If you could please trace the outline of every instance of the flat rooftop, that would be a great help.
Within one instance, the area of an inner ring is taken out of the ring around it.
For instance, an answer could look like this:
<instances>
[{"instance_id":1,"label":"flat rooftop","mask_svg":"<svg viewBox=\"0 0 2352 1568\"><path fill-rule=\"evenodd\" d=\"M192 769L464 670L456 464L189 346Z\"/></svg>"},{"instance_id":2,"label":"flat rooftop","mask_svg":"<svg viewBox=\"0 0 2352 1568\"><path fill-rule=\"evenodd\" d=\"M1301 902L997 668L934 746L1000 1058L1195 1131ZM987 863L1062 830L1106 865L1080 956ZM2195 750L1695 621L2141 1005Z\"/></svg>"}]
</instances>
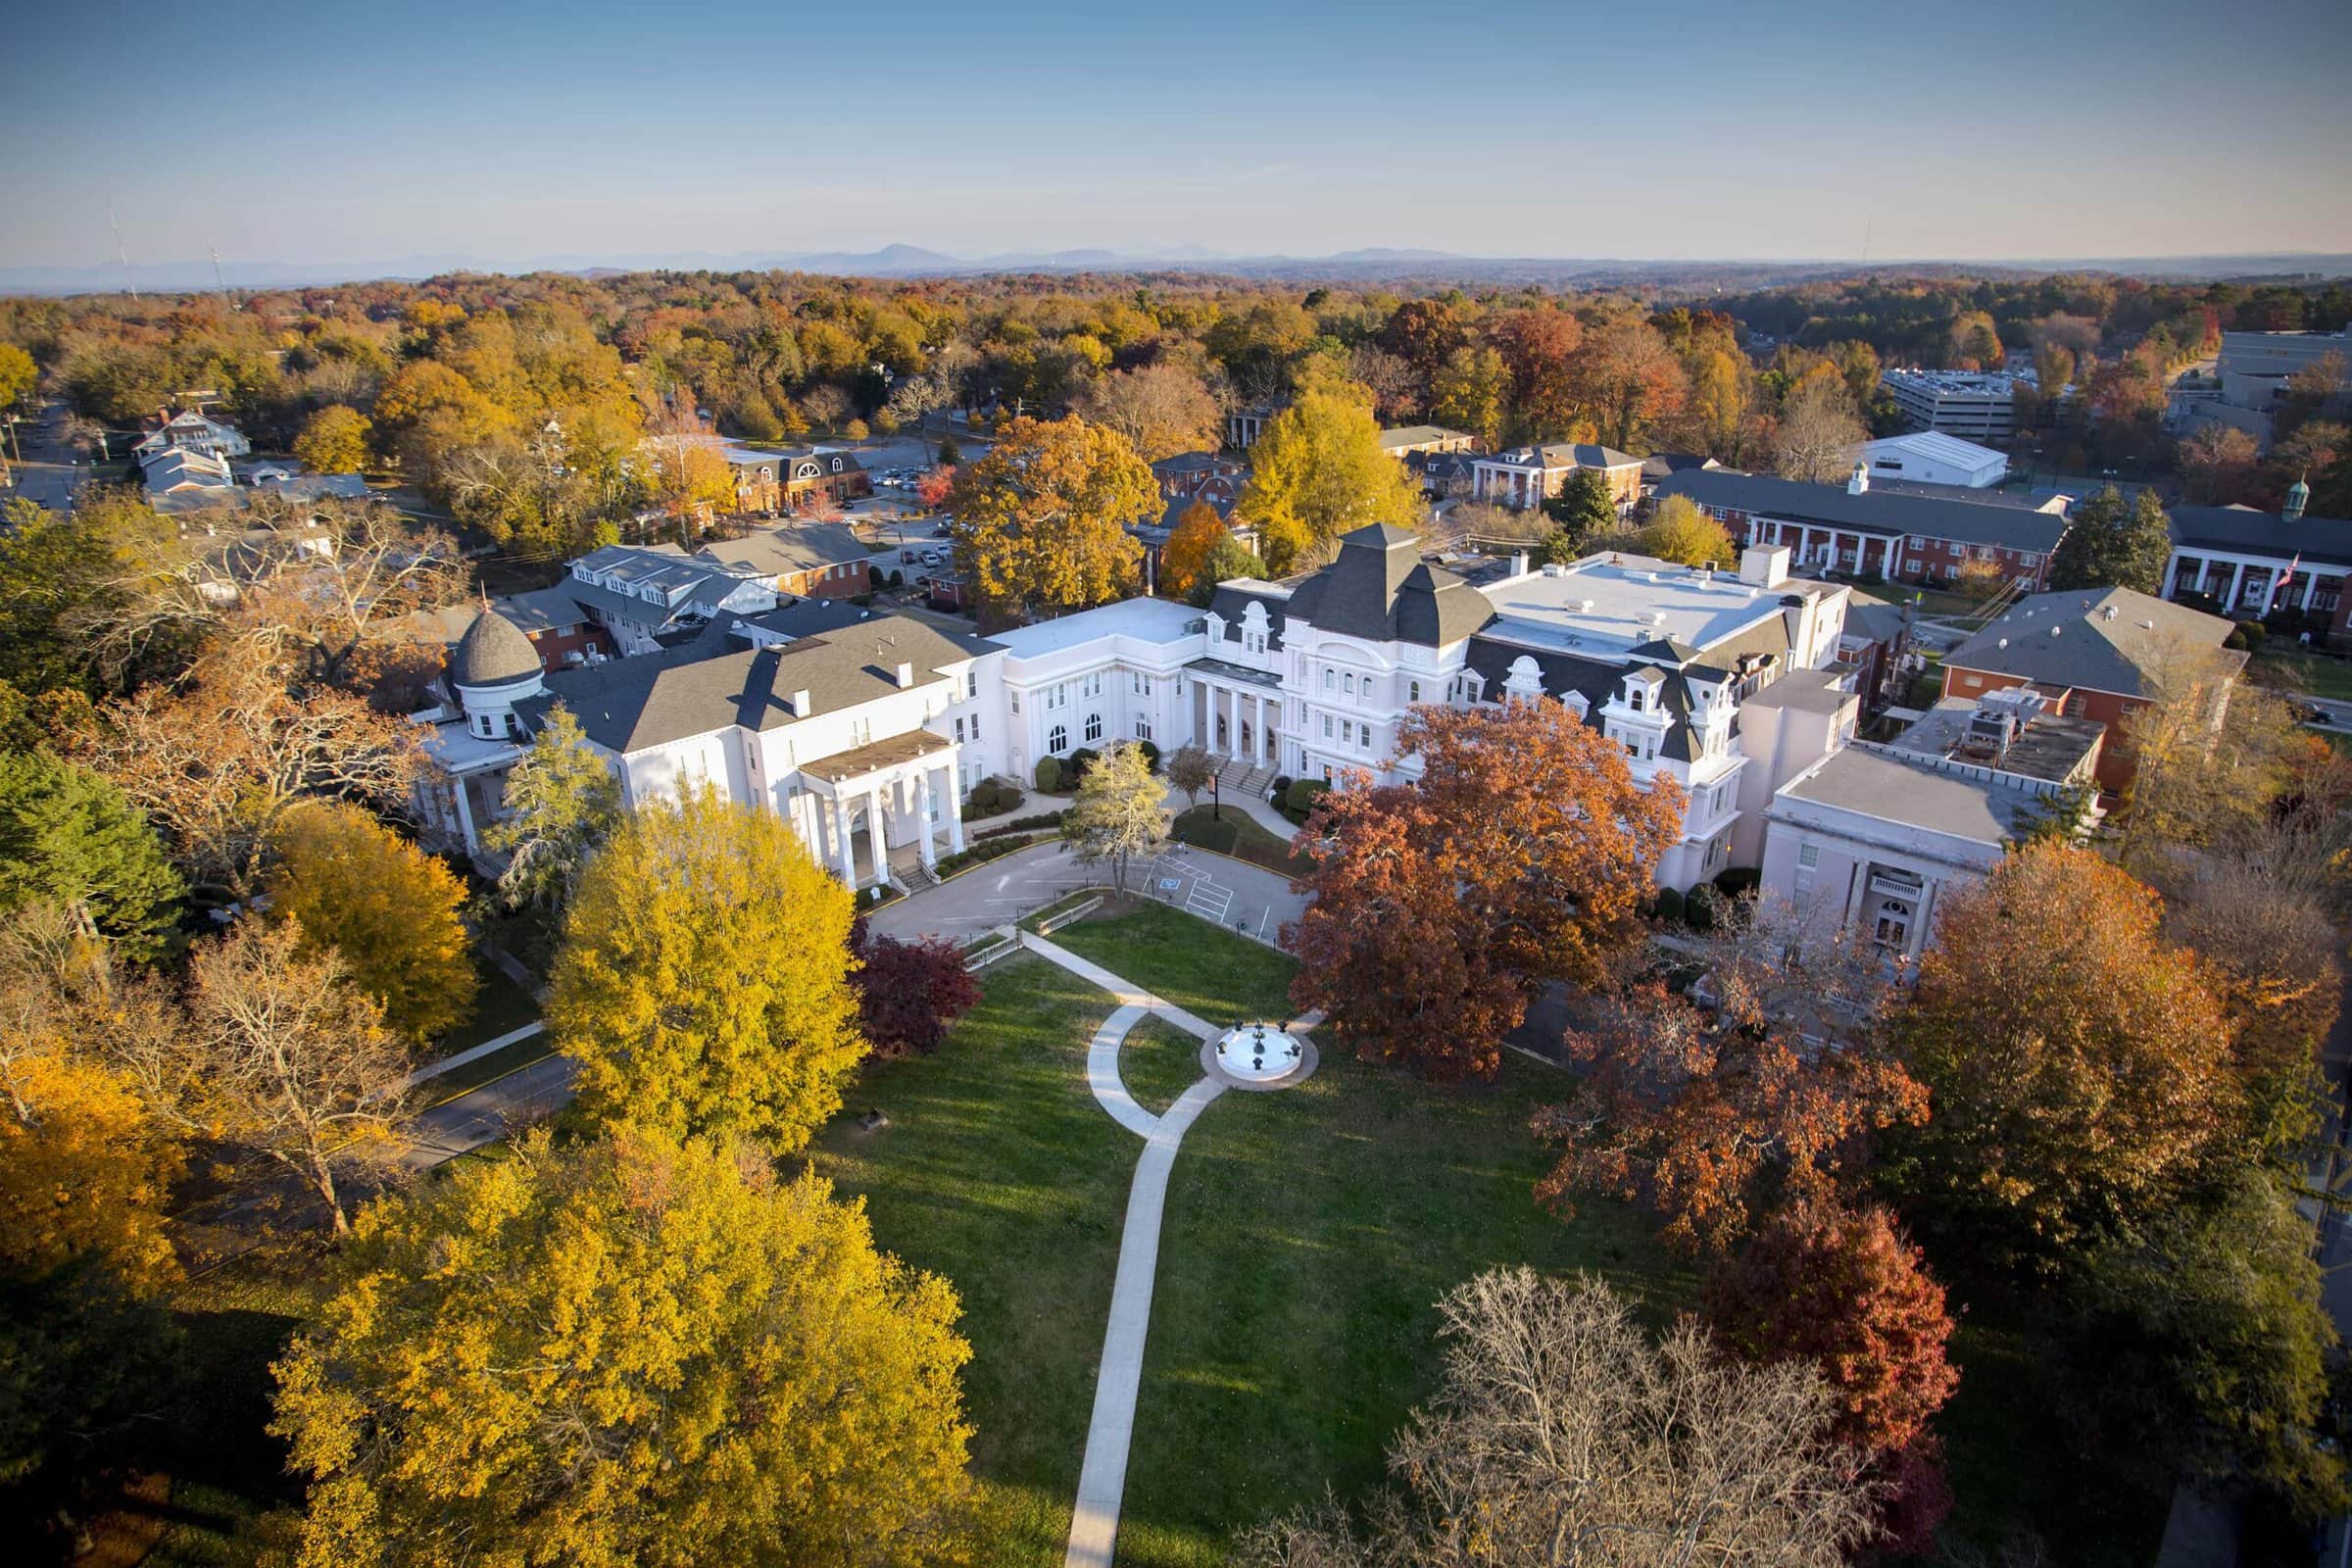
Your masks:
<instances>
[{"instance_id":1,"label":"flat rooftop","mask_svg":"<svg viewBox=\"0 0 2352 1568\"><path fill-rule=\"evenodd\" d=\"M1160 599L1134 598L1016 629L992 633L990 637L1015 659L1033 658L1063 651L1102 636L1121 635L1152 643L1172 644L1200 633L1204 612L1188 605Z\"/></svg>"},{"instance_id":2,"label":"flat rooftop","mask_svg":"<svg viewBox=\"0 0 2352 1568\"><path fill-rule=\"evenodd\" d=\"M1701 652L1745 628L1780 614L1783 597L1835 591L1815 582L1792 579L1770 589L1740 582L1736 571L1706 572L1649 558L1613 554L1591 557L1562 567L1543 568L1477 587L1501 620L1484 634L1517 643L1587 655L1620 655L1641 644L1665 639Z\"/></svg>"},{"instance_id":3,"label":"flat rooftop","mask_svg":"<svg viewBox=\"0 0 2352 1568\"><path fill-rule=\"evenodd\" d=\"M1858 745L1839 751L1779 790L1779 799L1812 805L1996 847L2016 837L2045 805L2041 798L2018 789L1944 772L1923 760L1916 761Z\"/></svg>"},{"instance_id":4,"label":"flat rooftop","mask_svg":"<svg viewBox=\"0 0 2352 1568\"><path fill-rule=\"evenodd\" d=\"M2066 783L2101 744L2107 726L2097 721L2047 713L2038 714L2023 727L2000 757L1967 754L1968 726L1981 706L1970 698L1944 698L1887 744L1891 750L1933 759L1945 759L2051 782Z\"/></svg>"}]
</instances>

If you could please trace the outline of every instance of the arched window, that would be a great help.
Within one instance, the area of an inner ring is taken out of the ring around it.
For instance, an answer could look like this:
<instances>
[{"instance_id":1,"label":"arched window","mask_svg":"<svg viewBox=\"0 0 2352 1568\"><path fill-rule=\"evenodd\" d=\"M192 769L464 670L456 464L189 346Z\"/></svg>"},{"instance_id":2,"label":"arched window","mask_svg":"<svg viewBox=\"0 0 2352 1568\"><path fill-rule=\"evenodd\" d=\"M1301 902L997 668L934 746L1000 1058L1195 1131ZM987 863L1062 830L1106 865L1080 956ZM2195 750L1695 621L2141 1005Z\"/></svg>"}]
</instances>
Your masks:
<instances>
[{"instance_id":1,"label":"arched window","mask_svg":"<svg viewBox=\"0 0 2352 1568\"><path fill-rule=\"evenodd\" d=\"M1102 715L1098 713L1090 713L1085 721L1084 732L1085 741L1089 744L1097 743L1102 739L1103 727Z\"/></svg>"},{"instance_id":2,"label":"arched window","mask_svg":"<svg viewBox=\"0 0 2352 1568\"><path fill-rule=\"evenodd\" d=\"M1051 728L1048 738L1049 751L1054 754L1060 754L1068 748L1068 736L1066 726L1056 724Z\"/></svg>"}]
</instances>

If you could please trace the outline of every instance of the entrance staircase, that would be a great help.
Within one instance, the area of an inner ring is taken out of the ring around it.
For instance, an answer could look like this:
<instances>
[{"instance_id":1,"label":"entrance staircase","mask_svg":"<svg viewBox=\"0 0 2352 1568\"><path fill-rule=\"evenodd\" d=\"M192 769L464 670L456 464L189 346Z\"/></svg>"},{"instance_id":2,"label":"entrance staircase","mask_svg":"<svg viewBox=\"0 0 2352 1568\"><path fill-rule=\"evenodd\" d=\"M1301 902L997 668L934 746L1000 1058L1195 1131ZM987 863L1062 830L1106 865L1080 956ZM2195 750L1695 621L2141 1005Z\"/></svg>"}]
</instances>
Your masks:
<instances>
[{"instance_id":1,"label":"entrance staircase","mask_svg":"<svg viewBox=\"0 0 2352 1568\"><path fill-rule=\"evenodd\" d=\"M1273 767L1253 766L1246 759L1226 759L1218 769L1217 778L1221 794L1228 797L1247 798L1262 800L1277 775Z\"/></svg>"}]
</instances>

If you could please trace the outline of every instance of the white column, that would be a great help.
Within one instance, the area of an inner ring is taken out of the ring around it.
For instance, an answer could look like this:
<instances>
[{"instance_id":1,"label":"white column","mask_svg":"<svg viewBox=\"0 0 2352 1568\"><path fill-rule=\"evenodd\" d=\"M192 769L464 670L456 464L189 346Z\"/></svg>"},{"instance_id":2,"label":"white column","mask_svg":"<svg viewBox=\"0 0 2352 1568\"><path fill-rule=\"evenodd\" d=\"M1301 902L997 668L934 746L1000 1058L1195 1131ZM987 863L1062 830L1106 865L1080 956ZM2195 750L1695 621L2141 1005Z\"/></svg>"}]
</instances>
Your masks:
<instances>
[{"instance_id":1,"label":"white column","mask_svg":"<svg viewBox=\"0 0 2352 1568\"><path fill-rule=\"evenodd\" d=\"M2312 597L2317 581L2316 574L2306 570L2303 577L2301 594L2298 608L2305 611L2310 610Z\"/></svg>"},{"instance_id":2,"label":"white column","mask_svg":"<svg viewBox=\"0 0 2352 1568\"><path fill-rule=\"evenodd\" d=\"M917 847L920 862L927 870L936 864L935 828L931 816L933 794L930 769L924 769L916 774L915 781L918 827Z\"/></svg>"},{"instance_id":3,"label":"white column","mask_svg":"<svg viewBox=\"0 0 2352 1568\"><path fill-rule=\"evenodd\" d=\"M849 813L846 803L837 794L830 798L830 817L838 865L845 884L854 890L858 887L851 838Z\"/></svg>"},{"instance_id":4,"label":"white column","mask_svg":"<svg viewBox=\"0 0 2352 1568\"><path fill-rule=\"evenodd\" d=\"M946 813L946 822L950 852L960 852L966 847L956 796L951 796Z\"/></svg>"},{"instance_id":5,"label":"white column","mask_svg":"<svg viewBox=\"0 0 2352 1568\"><path fill-rule=\"evenodd\" d=\"M2232 612L2238 607L2238 598L2246 566L2242 561L2233 565L2229 593L2223 605L2225 612Z\"/></svg>"},{"instance_id":6,"label":"white column","mask_svg":"<svg viewBox=\"0 0 2352 1568\"><path fill-rule=\"evenodd\" d=\"M478 851L479 845L475 826L470 811L465 779L461 775L451 780L464 842L469 854Z\"/></svg>"},{"instance_id":7,"label":"white column","mask_svg":"<svg viewBox=\"0 0 2352 1568\"><path fill-rule=\"evenodd\" d=\"M869 795L869 835L876 881L881 882L887 879L887 856L888 846L885 822L885 794L880 784L871 787Z\"/></svg>"},{"instance_id":8,"label":"white column","mask_svg":"<svg viewBox=\"0 0 2352 1568\"><path fill-rule=\"evenodd\" d=\"M1260 765L1271 765L1274 760L1273 740L1268 715L1269 709L1265 698L1261 696L1256 699L1258 731L1258 754L1256 760Z\"/></svg>"}]
</instances>

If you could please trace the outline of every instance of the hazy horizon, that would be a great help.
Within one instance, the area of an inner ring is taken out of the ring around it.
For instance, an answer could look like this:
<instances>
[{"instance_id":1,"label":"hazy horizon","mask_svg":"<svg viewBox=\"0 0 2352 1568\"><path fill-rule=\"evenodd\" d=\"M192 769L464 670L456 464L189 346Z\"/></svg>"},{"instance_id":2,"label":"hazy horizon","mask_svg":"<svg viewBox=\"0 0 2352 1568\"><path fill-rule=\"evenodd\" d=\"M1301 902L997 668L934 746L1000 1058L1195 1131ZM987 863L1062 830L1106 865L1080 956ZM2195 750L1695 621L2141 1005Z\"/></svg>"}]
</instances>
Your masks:
<instances>
[{"instance_id":1,"label":"hazy horizon","mask_svg":"<svg viewBox=\"0 0 2352 1568\"><path fill-rule=\"evenodd\" d=\"M387 269L411 258L464 257L489 269L627 264L630 257L862 253L901 243L964 259L1080 249L1317 258L1367 248L1439 251L1470 259L1831 264L2022 263L2352 252L2352 189L2330 160L2352 131L2352 101L2336 78L2352 48L2352 7L2286 0L2237 7L2230 36L2276 47L2215 51L2211 11L2166 0L2123 19L1994 0L1962 15L1902 15L1843 1L1778 13L1703 0L1661 37L1620 11L1486 2L1446 14L1383 3L1261 10L1214 0L1173 22L1050 4L1001 16L917 3L887 15L720 2L689 12L545 3L361 9L220 0L204 29L143 37L127 12L22 17L11 75L0 269L114 267L110 205L133 265L182 265L219 252L227 267Z\"/></svg>"}]
</instances>

